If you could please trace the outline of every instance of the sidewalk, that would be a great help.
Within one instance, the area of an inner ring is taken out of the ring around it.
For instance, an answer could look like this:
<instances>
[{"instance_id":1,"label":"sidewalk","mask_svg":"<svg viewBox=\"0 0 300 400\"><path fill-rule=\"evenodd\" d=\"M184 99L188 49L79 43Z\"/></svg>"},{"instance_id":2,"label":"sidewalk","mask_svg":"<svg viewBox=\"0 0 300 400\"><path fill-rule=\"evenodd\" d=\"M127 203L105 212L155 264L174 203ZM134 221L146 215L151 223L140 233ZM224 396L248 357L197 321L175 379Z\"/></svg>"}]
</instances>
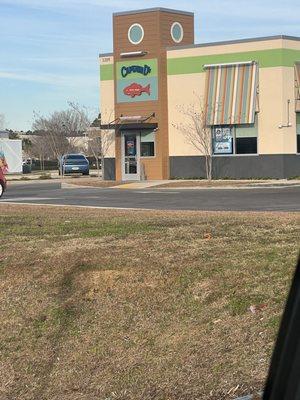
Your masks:
<instances>
[{"instance_id":1,"label":"sidewalk","mask_svg":"<svg viewBox=\"0 0 300 400\"><path fill-rule=\"evenodd\" d=\"M156 187L163 185L166 185L173 181L167 180L156 180L154 181L145 181L127 182L123 182L119 185L113 187L115 188L118 189L144 189Z\"/></svg>"}]
</instances>

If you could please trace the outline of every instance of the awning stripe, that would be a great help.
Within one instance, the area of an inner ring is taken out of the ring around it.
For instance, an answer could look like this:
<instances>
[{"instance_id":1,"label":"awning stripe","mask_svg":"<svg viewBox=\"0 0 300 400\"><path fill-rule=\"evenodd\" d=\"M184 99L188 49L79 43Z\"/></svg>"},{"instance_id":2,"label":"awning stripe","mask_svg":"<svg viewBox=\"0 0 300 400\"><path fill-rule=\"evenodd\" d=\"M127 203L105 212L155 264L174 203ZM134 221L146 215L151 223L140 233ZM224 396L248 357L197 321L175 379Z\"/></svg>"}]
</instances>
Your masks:
<instances>
[{"instance_id":1,"label":"awning stripe","mask_svg":"<svg viewBox=\"0 0 300 400\"><path fill-rule=\"evenodd\" d=\"M250 124L254 122L256 106L257 85L258 79L257 80L258 71L257 64L253 62L252 64L226 65L207 67L206 92L206 98L205 102L206 106L207 125L214 125Z\"/></svg>"},{"instance_id":2,"label":"awning stripe","mask_svg":"<svg viewBox=\"0 0 300 400\"><path fill-rule=\"evenodd\" d=\"M257 64L254 64L252 70L251 83L252 81L251 92L251 97L256 97L257 95L257 78L256 80L257 72L257 68L258 70ZM250 101L250 98L249 101L249 119L254 120L255 118L255 112L257 108L256 107L255 101L253 102Z\"/></svg>"}]
</instances>

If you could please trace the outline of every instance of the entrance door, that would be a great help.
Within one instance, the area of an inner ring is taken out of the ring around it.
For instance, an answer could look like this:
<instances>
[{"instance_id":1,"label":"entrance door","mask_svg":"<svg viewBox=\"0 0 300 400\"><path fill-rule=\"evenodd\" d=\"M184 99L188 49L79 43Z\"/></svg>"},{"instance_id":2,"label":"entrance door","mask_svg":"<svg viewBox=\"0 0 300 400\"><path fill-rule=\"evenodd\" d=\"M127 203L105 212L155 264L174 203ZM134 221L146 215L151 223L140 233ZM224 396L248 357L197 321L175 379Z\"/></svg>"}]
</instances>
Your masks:
<instances>
[{"instance_id":1,"label":"entrance door","mask_svg":"<svg viewBox=\"0 0 300 400\"><path fill-rule=\"evenodd\" d=\"M126 181L127 180L140 180L140 136L139 132L123 132L121 137L122 155L122 180Z\"/></svg>"}]
</instances>

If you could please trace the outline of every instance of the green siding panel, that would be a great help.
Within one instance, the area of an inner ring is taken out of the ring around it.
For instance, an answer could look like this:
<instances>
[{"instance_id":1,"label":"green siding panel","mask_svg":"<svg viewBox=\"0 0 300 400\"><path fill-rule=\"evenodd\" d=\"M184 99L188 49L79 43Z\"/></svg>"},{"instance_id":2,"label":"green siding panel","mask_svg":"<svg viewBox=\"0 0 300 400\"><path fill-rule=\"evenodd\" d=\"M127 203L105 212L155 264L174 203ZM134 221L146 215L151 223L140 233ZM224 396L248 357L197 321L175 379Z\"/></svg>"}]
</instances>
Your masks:
<instances>
[{"instance_id":1,"label":"green siding panel","mask_svg":"<svg viewBox=\"0 0 300 400\"><path fill-rule=\"evenodd\" d=\"M114 79L113 72L113 64L108 64L106 65L100 65L100 80L103 81L108 80L112 80Z\"/></svg>"},{"instance_id":2,"label":"green siding panel","mask_svg":"<svg viewBox=\"0 0 300 400\"><path fill-rule=\"evenodd\" d=\"M167 63L168 69L168 75L170 75L200 73L204 72L203 66L206 64L216 64L236 62L257 61L260 68L266 68L282 66L293 67L296 60L300 60L300 50L284 49L271 49L267 50L246 52L214 55L196 56L190 57L170 58Z\"/></svg>"},{"instance_id":3,"label":"green siding panel","mask_svg":"<svg viewBox=\"0 0 300 400\"><path fill-rule=\"evenodd\" d=\"M246 138L257 137L258 135L258 131L257 120L255 124L245 125L237 125L236 128L235 133L237 138Z\"/></svg>"},{"instance_id":4,"label":"green siding panel","mask_svg":"<svg viewBox=\"0 0 300 400\"><path fill-rule=\"evenodd\" d=\"M296 115L296 130L298 135L300 135L300 113L297 112Z\"/></svg>"}]
</instances>

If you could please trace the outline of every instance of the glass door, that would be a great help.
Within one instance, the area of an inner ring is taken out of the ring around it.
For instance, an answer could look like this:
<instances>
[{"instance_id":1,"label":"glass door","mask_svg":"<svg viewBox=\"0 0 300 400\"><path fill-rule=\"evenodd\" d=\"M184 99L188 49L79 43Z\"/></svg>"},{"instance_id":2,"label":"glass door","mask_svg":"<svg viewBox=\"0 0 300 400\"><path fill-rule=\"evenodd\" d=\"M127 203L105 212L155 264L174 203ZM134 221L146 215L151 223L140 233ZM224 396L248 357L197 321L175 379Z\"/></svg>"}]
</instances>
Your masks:
<instances>
[{"instance_id":1,"label":"glass door","mask_svg":"<svg viewBox=\"0 0 300 400\"><path fill-rule=\"evenodd\" d=\"M139 132L123 132L121 137L122 155L122 180L140 180L140 136Z\"/></svg>"}]
</instances>

